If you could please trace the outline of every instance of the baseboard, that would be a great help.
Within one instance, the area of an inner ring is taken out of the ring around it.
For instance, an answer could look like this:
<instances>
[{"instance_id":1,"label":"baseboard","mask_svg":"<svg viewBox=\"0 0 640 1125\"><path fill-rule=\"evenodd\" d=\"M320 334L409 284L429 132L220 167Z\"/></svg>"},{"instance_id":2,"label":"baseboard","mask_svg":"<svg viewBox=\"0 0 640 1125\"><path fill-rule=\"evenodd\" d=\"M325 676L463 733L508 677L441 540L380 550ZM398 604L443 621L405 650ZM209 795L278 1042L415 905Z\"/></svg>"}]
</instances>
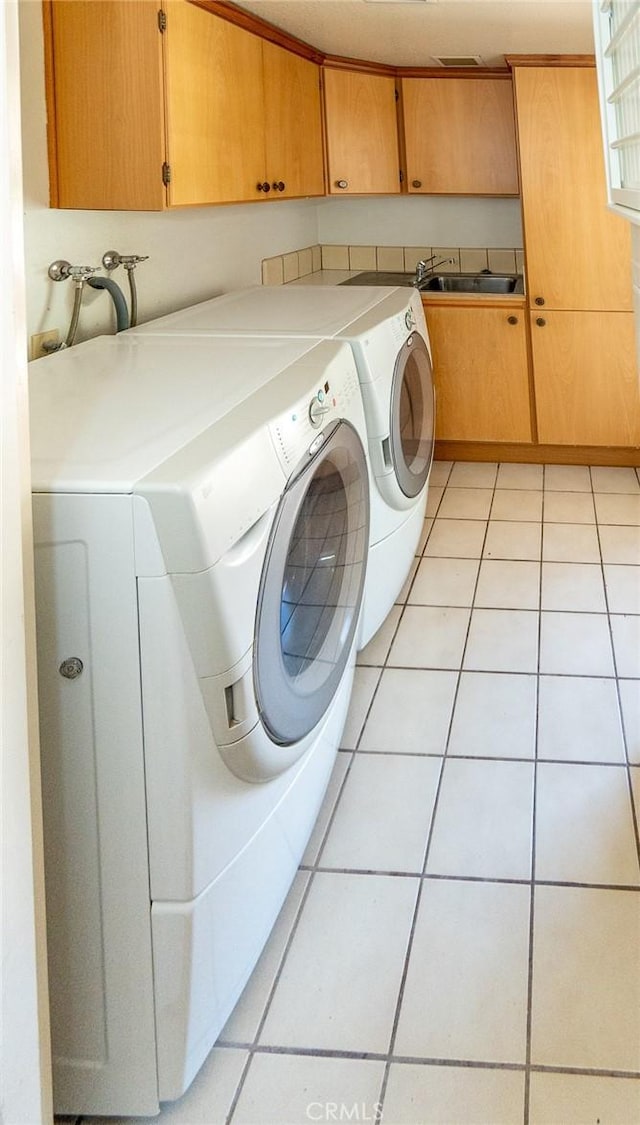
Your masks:
<instances>
[{"instance_id":1,"label":"baseboard","mask_svg":"<svg viewBox=\"0 0 640 1125\"><path fill-rule=\"evenodd\" d=\"M514 443L502 443L437 440L435 444L435 458L439 460L468 461L478 461L551 464L602 465L609 466L640 466L640 447L567 446Z\"/></svg>"}]
</instances>

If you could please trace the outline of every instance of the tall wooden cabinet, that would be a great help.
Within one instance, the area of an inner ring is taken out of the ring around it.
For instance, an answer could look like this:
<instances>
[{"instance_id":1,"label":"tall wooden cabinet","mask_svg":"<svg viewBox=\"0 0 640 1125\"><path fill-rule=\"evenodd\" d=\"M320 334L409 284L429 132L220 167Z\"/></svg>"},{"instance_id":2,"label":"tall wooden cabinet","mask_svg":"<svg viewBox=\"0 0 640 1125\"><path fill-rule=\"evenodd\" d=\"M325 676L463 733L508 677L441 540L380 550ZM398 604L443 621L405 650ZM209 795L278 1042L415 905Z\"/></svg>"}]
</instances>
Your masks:
<instances>
[{"instance_id":1,"label":"tall wooden cabinet","mask_svg":"<svg viewBox=\"0 0 640 1125\"><path fill-rule=\"evenodd\" d=\"M619 446L640 445L640 399L633 341L630 237L627 224L607 209L595 69L588 67L515 66L514 75L520 155L523 218L539 442L554 444Z\"/></svg>"},{"instance_id":2,"label":"tall wooden cabinet","mask_svg":"<svg viewBox=\"0 0 640 1125\"><path fill-rule=\"evenodd\" d=\"M596 74L593 67L535 67L515 67L514 78L520 150L521 179L528 289L537 306L558 309L631 310L630 245L628 225L608 210L601 137Z\"/></svg>"},{"instance_id":3,"label":"tall wooden cabinet","mask_svg":"<svg viewBox=\"0 0 640 1125\"><path fill-rule=\"evenodd\" d=\"M358 194L396 194L400 192L400 166L397 124L395 79L389 76L324 67L324 89L328 163L327 176L329 194L341 195Z\"/></svg>"},{"instance_id":4,"label":"tall wooden cabinet","mask_svg":"<svg viewBox=\"0 0 640 1125\"><path fill-rule=\"evenodd\" d=\"M320 65L264 39L200 6L178 0L120 0L44 0L47 56L53 203L61 207L96 209L159 210L170 207L324 194Z\"/></svg>"},{"instance_id":5,"label":"tall wooden cabinet","mask_svg":"<svg viewBox=\"0 0 640 1125\"><path fill-rule=\"evenodd\" d=\"M407 188L409 194L518 195L518 180L512 83L508 74L503 78L402 78L402 92Z\"/></svg>"}]
</instances>

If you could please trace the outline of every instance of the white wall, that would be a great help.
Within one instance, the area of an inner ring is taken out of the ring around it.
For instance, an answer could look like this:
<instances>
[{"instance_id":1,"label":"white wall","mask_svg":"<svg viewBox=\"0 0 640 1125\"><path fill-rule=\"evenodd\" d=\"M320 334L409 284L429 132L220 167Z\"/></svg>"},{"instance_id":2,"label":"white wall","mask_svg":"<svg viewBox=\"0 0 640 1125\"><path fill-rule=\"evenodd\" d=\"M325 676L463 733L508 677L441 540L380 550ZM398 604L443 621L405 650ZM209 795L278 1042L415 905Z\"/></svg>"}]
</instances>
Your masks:
<instances>
[{"instance_id":1,"label":"white wall","mask_svg":"<svg viewBox=\"0 0 640 1125\"><path fill-rule=\"evenodd\" d=\"M21 55L23 63L22 98L24 165L27 319L29 335L54 327L66 334L73 301L72 282L52 283L47 276L49 262L62 257L74 264L99 265L106 250L150 255L135 273L139 292L139 318L143 320L239 286L261 283L260 259L317 243L316 201L274 202L180 210L163 214L59 210L49 210L42 20L40 4L29 0L20 0ZM78 340L113 329L114 320L110 298L103 292L86 290ZM112 276L126 292L127 284L123 268Z\"/></svg>"},{"instance_id":2,"label":"white wall","mask_svg":"<svg viewBox=\"0 0 640 1125\"><path fill-rule=\"evenodd\" d=\"M327 244L509 248L523 246L520 204L519 198L409 196L360 199L329 199L318 203L318 241Z\"/></svg>"},{"instance_id":3,"label":"white wall","mask_svg":"<svg viewBox=\"0 0 640 1125\"><path fill-rule=\"evenodd\" d=\"M2 622L2 656L0 678L0 795L2 916L0 926L0 1118L7 1125L34 1125L52 1120L44 912L42 832L38 754L28 429L26 377L24 276L22 234L17 6L15 0L5 0L0 6L0 243L3 248L3 299L0 305L0 506L0 618Z\"/></svg>"}]
</instances>

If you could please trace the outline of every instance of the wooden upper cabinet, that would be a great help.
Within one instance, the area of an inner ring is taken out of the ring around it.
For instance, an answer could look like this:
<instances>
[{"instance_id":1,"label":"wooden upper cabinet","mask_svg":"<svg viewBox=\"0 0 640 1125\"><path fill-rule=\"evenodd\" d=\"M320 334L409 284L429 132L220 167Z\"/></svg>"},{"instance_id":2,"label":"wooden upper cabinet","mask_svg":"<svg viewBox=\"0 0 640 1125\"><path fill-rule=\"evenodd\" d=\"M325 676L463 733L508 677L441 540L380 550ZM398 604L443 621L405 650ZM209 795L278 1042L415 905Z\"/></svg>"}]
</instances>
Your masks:
<instances>
[{"instance_id":1,"label":"wooden upper cabinet","mask_svg":"<svg viewBox=\"0 0 640 1125\"><path fill-rule=\"evenodd\" d=\"M141 210L324 194L322 115L319 65L186 0L162 0L165 29L160 26L160 0L44 0L52 202L53 206L95 209Z\"/></svg>"},{"instance_id":2,"label":"wooden upper cabinet","mask_svg":"<svg viewBox=\"0 0 640 1125\"><path fill-rule=\"evenodd\" d=\"M629 310L632 306L630 233L627 222L608 211L599 113L596 73L592 67L516 67L514 73L521 170L521 185L529 302L560 310Z\"/></svg>"},{"instance_id":3,"label":"wooden upper cabinet","mask_svg":"<svg viewBox=\"0 0 640 1125\"><path fill-rule=\"evenodd\" d=\"M162 40L158 26L158 4L153 0L57 0L44 6L48 58L47 81L52 204L67 208L143 210L162 209L166 201L161 169L165 158L163 95Z\"/></svg>"},{"instance_id":4,"label":"wooden upper cabinet","mask_svg":"<svg viewBox=\"0 0 640 1125\"><path fill-rule=\"evenodd\" d=\"M264 106L266 121L266 180L272 184L272 193L287 196L324 195L324 177L320 69L318 65L264 40L263 44ZM279 184L274 192L273 183ZM278 186L284 182L284 190Z\"/></svg>"},{"instance_id":5,"label":"wooden upper cabinet","mask_svg":"<svg viewBox=\"0 0 640 1125\"><path fill-rule=\"evenodd\" d=\"M262 42L258 37L183 0L164 0L168 26L165 35L166 99L168 158L171 168L169 203L174 206L260 199L257 184L264 182L266 169L265 124L262 83Z\"/></svg>"},{"instance_id":6,"label":"wooden upper cabinet","mask_svg":"<svg viewBox=\"0 0 640 1125\"><path fill-rule=\"evenodd\" d=\"M328 193L337 195L360 194L397 194L400 190L400 171L396 105L395 78L361 72L324 68L324 83L328 168Z\"/></svg>"},{"instance_id":7,"label":"wooden upper cabinet","mask_svg":"<svg viewBox=\"0 0 640 1125\"><path fill-rule=\"evenodd\" d=\"M406 153L407 189L410 194L518 195L518 180L512 83L508 78L402 78L402 98Z\"/></svg>"}]
</instances>

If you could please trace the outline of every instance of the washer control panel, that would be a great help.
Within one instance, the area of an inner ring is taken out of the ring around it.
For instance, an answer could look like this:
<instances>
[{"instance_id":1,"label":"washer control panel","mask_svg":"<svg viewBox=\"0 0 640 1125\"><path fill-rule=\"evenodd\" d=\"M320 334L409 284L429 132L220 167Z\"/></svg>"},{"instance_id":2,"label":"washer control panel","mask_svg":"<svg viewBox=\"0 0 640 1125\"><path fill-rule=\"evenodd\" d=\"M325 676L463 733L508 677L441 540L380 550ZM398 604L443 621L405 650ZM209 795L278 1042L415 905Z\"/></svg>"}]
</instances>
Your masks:
<instances>
[{"instance_id":1,"label":"washer control panel","mask_svg":"<svg viewBox=\"0 0 640 1125\"><path fill-rule=\"evenodd\" d=\"M360 399L359 381L349 348L323 372L323 379L316 385L310 387L308 392L292 404L291 408L276 419L270 427L272 437L278 456L286 471L293 470L305 454L313 456L323 442L323 430L331 423L351 414L354 403ZM347 363L342 357L347 356Z\"/></svg>"}]
</instances>

